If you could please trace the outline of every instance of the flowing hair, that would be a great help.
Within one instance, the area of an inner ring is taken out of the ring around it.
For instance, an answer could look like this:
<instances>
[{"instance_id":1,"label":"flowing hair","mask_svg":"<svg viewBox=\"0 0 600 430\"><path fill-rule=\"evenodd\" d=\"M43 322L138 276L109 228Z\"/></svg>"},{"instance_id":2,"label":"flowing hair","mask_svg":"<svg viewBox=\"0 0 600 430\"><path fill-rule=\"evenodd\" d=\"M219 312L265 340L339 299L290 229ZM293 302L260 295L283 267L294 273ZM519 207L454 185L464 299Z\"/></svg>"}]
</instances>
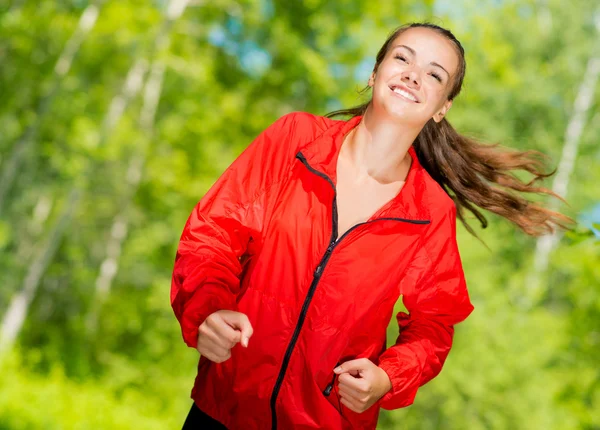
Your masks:
<instances>
[{"instance_id":1,"label":"flowing hair","mask_svg":"<svg viewBox=\"0 0 600 430\"><path fill-rule=\"evenodd\" d=\"M547 188L533 185L537 181L552 176L557 170L545 173L543 159L547 159L547 155L535 150L521 151L499 148L499 144L485 144L459 134L444 117L438 124L431 118L425 125L413 143L419 161L430 175L454 201L457 209L457 215L465 227L472 235L477 236L464 217L465 209L473 213L485 229L489 222L477 207L493 212L511 221L529 235L536 236L554 232L557 226L566 230L570 229L569 225L576 222L569 217L546 208L523 197L519 192L551 195L566 203L562 197ZM392 32L376 56L375 71L384 59L393 42L401 33L415 27L428 28L444 36L453 42L459 57L459 68L447 100L452 100L460 93L466 71L466 63L463 46L450 31L432 23L411 23L399 27ZM352 108L338 110L328 113L327 117L342 115L360 116L364 114L372 100ZM535 176L528 182L521 181L512 171L524 170ZM368 90L368 85L361 92Z\"/></svg>"}]
</instances>

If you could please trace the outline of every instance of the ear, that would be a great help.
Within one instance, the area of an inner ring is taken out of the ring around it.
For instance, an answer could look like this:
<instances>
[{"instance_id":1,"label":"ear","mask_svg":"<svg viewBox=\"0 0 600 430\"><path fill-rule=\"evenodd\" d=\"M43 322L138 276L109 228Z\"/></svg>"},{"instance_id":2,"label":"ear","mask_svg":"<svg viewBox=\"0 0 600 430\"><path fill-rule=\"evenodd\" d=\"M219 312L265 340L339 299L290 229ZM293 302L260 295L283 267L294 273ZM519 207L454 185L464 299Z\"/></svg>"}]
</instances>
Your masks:
<instances>
[{"instance_id":1,"label":"ear","mask_svg":"<svg viewBox=\"0 0 600 430\"><path fill-rule=\"evenodd\" d=\"M447 100L439 111L435 114L434 114L433 118L436 123L439 123L444 117L452 106L452 100Z\"/></svg>"},{"instance_id":2,"label":"ear","mask_svg":"<svg viewBox=\"0 0 600 430\"><path fill-rule=\"evenodd\" d=\"M374 85L375 75L376 77L376 73L374 70L370 76L368 83L368 86L372 87Z\"/></svg>"}]
</instances>

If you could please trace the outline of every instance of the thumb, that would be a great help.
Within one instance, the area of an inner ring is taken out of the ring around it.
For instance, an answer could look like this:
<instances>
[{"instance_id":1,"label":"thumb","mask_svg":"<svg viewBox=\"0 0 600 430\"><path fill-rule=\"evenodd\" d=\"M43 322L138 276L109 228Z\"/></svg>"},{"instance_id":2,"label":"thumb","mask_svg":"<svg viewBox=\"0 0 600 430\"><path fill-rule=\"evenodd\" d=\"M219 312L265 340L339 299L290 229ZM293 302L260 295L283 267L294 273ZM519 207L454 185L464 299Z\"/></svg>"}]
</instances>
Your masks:
<instances>
[{"instance_id":1,"label":"thumb","mask_svg":"<svg viewBox=\"0 0 600 430\"><path fill-rule=\"evenodd\" d=\"M365 370L367 367L364 365L366 364L364 359L360 358L361 359L356 359L347 361L343 363L334 369L335 374L340 374L346 372Z\"/></svg>"},{"instance_id":2,"label":"thumb","mask_svg":"<svg viewBox=\"0 0 600 430\"><path fill-rule=\"evenodd\" d=\"M226 322L234 328L239 330L241 333L241 342L244 347L248 347L248 342L253 333L253 329L251 324L248 318L245 314L238 312L232 312L226 316Z\"/></svg>"},{"instance_id":3,"label":"thumb","mask_svg":"<svg viewBox=\"0 0 600 430\"><path fill-rule=\"evenodd\" d=\"M253 329L249 321L246 319L247 322L241 327L241 342L244 347L247 347L248 345L249 340L253 333Z\"/></svg>"}]
</instances>

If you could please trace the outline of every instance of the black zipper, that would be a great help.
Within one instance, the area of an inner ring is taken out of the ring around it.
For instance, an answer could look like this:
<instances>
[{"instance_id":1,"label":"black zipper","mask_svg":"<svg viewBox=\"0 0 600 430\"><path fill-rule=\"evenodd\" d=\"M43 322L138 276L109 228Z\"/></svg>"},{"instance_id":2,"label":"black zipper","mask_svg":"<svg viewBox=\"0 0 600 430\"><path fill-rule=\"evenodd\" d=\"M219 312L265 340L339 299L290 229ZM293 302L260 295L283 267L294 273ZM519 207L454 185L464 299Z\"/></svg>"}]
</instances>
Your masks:
<instances>
[{"instance_id":1,"label":"black zipper","mask_svg":"<svg viewBox=\"0 0 600 430\"><path fill-rule=\"evenodd\" d=\"M337 195L335 186L332 180L325 174L313 168L300 151L295 155L310 171L323 178L330 183L334 191L334 196L332 210L332 232L330 242L313 275L313 280L306 296L294 331L285 353L278 377L274 386L270 402L272 418L272 429L277 430L276 401L294 348L305 319L311 301L323 271L334 249L346 235L359 226L366 224L384 220L393 220L416 224L429 224L430 220L413 220L401 218L378 218L374 220L363 222L355 225L346 231L339 239L337 238L338 232ZM335 373L334 378L331 385L332 387L335 380Z\"/></svg>"},{"instance_id":2,"label":"black zipper","mask_svg":"<svg viewBox=\"0 0 600 430\"><path fill-rule=\"evenodd\" d=\"M335 381L338 376L335 372L333 372L333 376L331 381L323 391L324 396L328 396L332 393L330 392L335 389ZM336 390L336 395L338 403L338 409L341 415L343 416L340 397L337 391ZM340 361L335 365L334 369L339 366L339 365L343 363Z\"/></svg>"},{"instance_id":3,"label":"black zipper","mask_svg":"<svg viewBox=\"0 0 600 430\"><path fill-rule=\"evenodd\" d=\"M329 396L334 386L337 375L334 371L333 373L333 376L331 381L323 391L323 393L325 396ZM338 362L334 368L334 369L342 363L340 362Z\"/></svg>"}]
</instances>

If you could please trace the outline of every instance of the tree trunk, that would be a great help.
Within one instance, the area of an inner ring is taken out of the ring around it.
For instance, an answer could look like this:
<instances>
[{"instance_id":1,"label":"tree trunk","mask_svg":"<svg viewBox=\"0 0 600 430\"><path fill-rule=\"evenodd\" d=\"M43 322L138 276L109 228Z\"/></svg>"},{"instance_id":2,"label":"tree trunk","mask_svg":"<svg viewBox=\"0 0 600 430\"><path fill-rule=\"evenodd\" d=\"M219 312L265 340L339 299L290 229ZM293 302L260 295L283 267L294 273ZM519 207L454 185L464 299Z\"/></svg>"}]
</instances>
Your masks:
<instances>
[{"instance_id":1,"label":"tree trunk","mask_svg":"<svg viewBox=\"0 0 600 430\"><path fill-rule=\"evenodd\" d=\"M40 251L30 266L21 291L16 294L11 301L0 328L0 356L10 348L19 334L26 317L31 301L35 295L42 277L49 264L52 260L67 227L70 223L73 212L84 189L88 171L80 181L79 185L74 185L70 191L68 201L63 208L49 236L49 240L42 246ZM103 122L103 142L107 139L110 133L121 117L126 107L133 97L139 92L147 66L146 60L140 58L130 69L120 93L113 98L108 111Z\"/></svg>"},{"instance_id":2,"label":"tree trunk","mask_svg":"<svg viewBox=\"0 0 600 430\"><path fill-rule=\"evenodd\" d=\"M27 126L21 137L17 139L10 154L5 163L0 180L0 215L2 212L6 198L18 171L23 157L29 147L35 139L37 135L39 126L60 86L61 81L71 68L72 61L79 49L84 39L94 26L97 20L100 5L103 3L98 1L89 5L84 11L81 16L77 27L71 37L67 42L54 68L53 83L47 95L43 96L40 102L36 113L37 118L36 122Z\"/></svg>"},{"instance_id":3,"label":"tree trunk","mask_svg":"<svg viewBox=\"0 0 600 430\"><path fill-rule=\"evenodd\" d=\"M9 350L20 332L28 312L29 306L34 297L42 277L53 257L62 239L64 232L69 224L73 212L75 208L80 195L80 190L74 189L70 194L64 207L63 211L54 226L48 239L29 267L28 271L23 283L23 288L12 299L0 327L0 357Z\"/></svg>"},{"instance_id":4,"label":"tree trunk","mask_svg":"<svg viewBox=\"0 0 600 430\"><path fill-rule=\"evenodd\" d=\"M579 147L579 142L585 126L600 73L600 55L593 55L588 61L584 77L579 89L574 105L573 113L566 129L562 154L552 187L553 191L566 199L570 177L573 171ZM528 276L527 285L529 298L528 305L533 305L543 296L542 278L548 267L550 254L561 238L563 233L557 232L537 238L533 269ZM558 200L552 199L548 207L553 210L557 210L559 205ZM600 35L600 22L596 22L597 33ZM600 9L595 15L600 17Z\"/></svg>"},{"instance_id":5,"label":"tree trunk","mask_svg":"<svg viewBox=\"0 0 600 430\"><path fill-rule=\"evenodd\" d=\"M103 304L110 293L112 283L118 271L119 260L128 229L128 222L127 211L136 193L140 183L147 152L147 147L152 139L154 120L161 92L165 68L164 63L158 59L153 62L144 90L143 102L139 120L140 128L143 134L142 138L136 146L140 151L131 158L128 166L126 181L127 189L125 193L124 203L120 207L119 213L115 216L111 230L111 234L106 249L106 256L100 266L99 274L95 283L95 295L86 322L87 330L91 333L96 331L99 314ZM170 30L174 21L182 14L188 4L188 0L171 0L168 7L166 20L155 42L155 51L158 52L164 49L168 49L170 42Z\"/></svg>"}]
</instances>

